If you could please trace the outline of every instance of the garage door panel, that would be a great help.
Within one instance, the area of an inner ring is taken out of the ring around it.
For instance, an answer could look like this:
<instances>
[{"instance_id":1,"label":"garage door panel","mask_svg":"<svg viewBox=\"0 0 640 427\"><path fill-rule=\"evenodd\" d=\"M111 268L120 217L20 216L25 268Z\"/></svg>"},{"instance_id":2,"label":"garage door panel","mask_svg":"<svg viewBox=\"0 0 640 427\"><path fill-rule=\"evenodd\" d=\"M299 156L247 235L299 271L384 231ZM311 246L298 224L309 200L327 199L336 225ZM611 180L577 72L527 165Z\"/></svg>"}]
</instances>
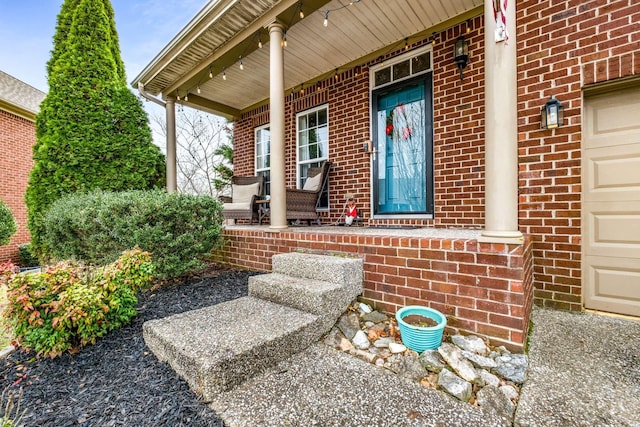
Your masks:
<instances>
[{"instance_id":1,"label":"garage door panel","mask_svg":"<svg viewBox=\"0 0 640 427\"><path fill-rule=\"evenodd\" d=\"M592 148L625 144L634 144L640 142L640 122L636 120L629 120L630 117L636 119L640 116L640 104L637 99L639 90L635 89L622 93L602 95L590 98L584 125L585 148Z\"/></svg>"},{"instance_id":2,"label":"garage door panel","mask_svg":"<svg viewBox=\"0 0 640 427\"><path fill-rule=\"evenodd\" d=\"M585 296L585 305L607 311L622 312L633 315L640 315L640 266L635 259L623 259L612 257L600 257L588 256L585 260L589 266L587 270L585 279L592 284Z\"/></svg>"},{"instance_id":3,"label":"garage door panel","mask_svg":"<svg viewBox=\"0 0 640 427\"><path fill-rule=\"evenodd\" d=\"M584 201L601 201L608 200L613 201L618 200L622 197L626 200L640 200L640 143L635 145L627 145L596 149L585 151L584 163L586 170L584 188Z\"/></svg>"},{"instance_id":4,"label":"garage door panel","mask_svg":"<svg viewBox=\"0 0 640 427\"><path fill-rule=\"evenodd\" d=\"M582 203L583 251L582 258L584 287L583 292L585 306L588 308L640 316L640 86L593 97L585 98L583 133Z\"/></svg>"},{"instance_id":5,"label":"garage door panel","mask_svg":"<svg viewBox=\"0 0 640 427\"><path fill-rule=\"evenodd\" d=\"M586 219L583 223L585 238L583 242L585 255L594 255L615 256L640 259L640 202L616 203L599 202L595 203L585 204L585 208L588 212Z\"/></svg>"}]
</instances>

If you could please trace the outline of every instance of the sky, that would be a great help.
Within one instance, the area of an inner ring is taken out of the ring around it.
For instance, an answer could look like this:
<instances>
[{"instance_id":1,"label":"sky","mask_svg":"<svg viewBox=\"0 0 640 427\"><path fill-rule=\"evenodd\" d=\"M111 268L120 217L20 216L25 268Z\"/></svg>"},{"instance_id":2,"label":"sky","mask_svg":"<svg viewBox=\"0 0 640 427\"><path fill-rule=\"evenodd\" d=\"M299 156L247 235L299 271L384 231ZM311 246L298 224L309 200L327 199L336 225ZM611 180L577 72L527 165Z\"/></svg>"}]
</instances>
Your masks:
<instances>
[{"instance_id":1,"label":"sky","mask_svg":"<svg viewBox=\"0 0 640 427\"><path fill-rule=\"evenodd\" d=\"M46 71L46 64L50 57L57 16L64 0L0 0L0 70L44 92L48 91ZM121 54L127 74L127 82L130 83L196 14L209 0L111 0L115 16L116 28L118 32Z\"/></svg>"}]
</instances>

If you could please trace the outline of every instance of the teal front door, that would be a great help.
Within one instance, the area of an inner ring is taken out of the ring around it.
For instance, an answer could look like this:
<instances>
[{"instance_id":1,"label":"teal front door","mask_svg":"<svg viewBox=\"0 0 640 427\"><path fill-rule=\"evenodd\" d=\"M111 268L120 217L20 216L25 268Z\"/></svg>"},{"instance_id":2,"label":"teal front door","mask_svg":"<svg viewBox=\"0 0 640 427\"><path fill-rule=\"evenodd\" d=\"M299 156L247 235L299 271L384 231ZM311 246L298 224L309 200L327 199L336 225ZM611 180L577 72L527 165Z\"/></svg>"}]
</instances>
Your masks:
<instances>
[{"instance_id":1,"label":"teal front door","mask_svg":"<svg viewBox=\"0 0 640 427\"><path fill-rule=\"evenodd\" d=\"M432 214L431 175L432 177L431 154L431 91L424 81L403 84L402 86L374 96L376 111L376 154L374 164L374 215L417 214Z\"/></svg>"}]
</instances>

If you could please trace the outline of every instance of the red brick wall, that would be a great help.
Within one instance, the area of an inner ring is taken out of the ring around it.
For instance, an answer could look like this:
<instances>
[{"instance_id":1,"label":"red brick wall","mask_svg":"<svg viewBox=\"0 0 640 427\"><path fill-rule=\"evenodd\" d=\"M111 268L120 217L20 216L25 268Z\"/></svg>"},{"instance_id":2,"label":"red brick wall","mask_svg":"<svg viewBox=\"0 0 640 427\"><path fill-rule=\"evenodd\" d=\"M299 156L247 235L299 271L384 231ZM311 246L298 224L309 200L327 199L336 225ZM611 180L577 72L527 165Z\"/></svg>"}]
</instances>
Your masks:
<instances>
[{"instance_id":1,"label":"red brick wall","mask_svg":"<svg viewBox=\"0 0 640 427\"><path fill-rule=\"evenodd\" d=\"M481 18L476 18L439 34L433 47L434 147L435 215L433 220L374 220L375 224L414 225L436 227L481 227L484 221L484 182L483 173L484 157L483 132L484 120L483 75ZM354 194L360 213L366 220L370 219L370 156L363 151L362 144L370 138L369 83L369 67L381 61L387 60L406 52L403 44L398 49L372 61L341 72L301 91L299 87L285 98L286 185L291 188L296 186L295 154L296 134L295 114L317 106L328 104L329 113L329 158L334 164L330 177L330 212L322 214L326 223L336 221L341 214L347 195ZM263 106L244 114L234 125L234 168L237 175L254 174L254 127L269 123L268 106ZM471 60L465 71L465 79L460 81L458 70L451 60L452 43L463 31L470 44ZM410 50L431 42L428 38L409 45Z\"/></svg>"},{"instance_id":2,"label":"red brick wall","mask_svg":"<svg viewBox=\"0 0 640 427\"><path fill-rule=\"evenodd\" d=\"M581 310L581 126L582 88L587 85L633 76L640 77L640 2L631 0L617 1L550 1L528 0L517 2L518 40L518 102L520 173L520 227L523 232L533 236L535 243L533 247L535 292L535 303L549 307L576 310ZM552 94L565 106L565 126L555 130L540 130L540 108Z\"/></svg>"},{"instance_id":3,"label":"red brick wall","mask_svg":"<svg viewBox=\"0 0 640 427\"><path fill-rule=\"evenodd\" d=\"M261 271L271 271L271 258L274 254L301 251L326 254L344 254L362 258L364 262L364 288L363 299L382 311L394 313L402 306L415 304L430 306L447 315L449 332L463 331L489 337L496 344L504 344L521 351L525 343L531 306L532 287L531 274L531 243L528 238L524 245L484 244L474 240L419 237L399 237L346 234L328 234L316 231L294 230L281 232L276 235L262 230L242 229L227 229L224 233L226 247L216 254L217 260L232 266Z\"/></svg>"},{"instance_id":4,"label":"red brick wall","mask_svg":"<svg viewBox=\"0 0 640 427\"><path fill-rule=\"evenodd\" d=\"M18 246L31 240L27 227L27 214L24 196L28 182L29 174L33 166L32 155L32 147L35 143L35 124L30 121L0 109L0 197L11 210L18 224L18 229L8 245L0 246L0 262L10 259L15 262L19 262L18 251Z\"/></svg>"},{"instance_id":5,"label":"red brick wall","mask_svg":"<svg viewBox=\"0 0 640 427\"><path fill-rule=\"evenodd\" d=\"M573 0L559 1L522 0L517 3L519 187L519 229L532 239L531 251L533 260L530 271L535 287L535 303L543 306L573 310L582 310L581 253L581 125L582 90L585 86L623 78L640 77L640 2L632 0L610 1ZM376 220L377 224L417 225L431 227L482 227L484 223L484 81L483 17L478 17L438 33L433 49L434 145L435 216L433 220ZM368 85L369 66L404 52L402 45L384 56L361 66L358 79L352 70L340 74L339 80L329 79L321 84L322 99L311 98L298 109L293 108L300 96L297 92L287 99L287 132L288 186L294 186L295 111L328 102L330 126L330 160L336 162L336 169L331 175L331 222L340 215L344 195L354 192L361 211L370 216L369 196L370 188L369 158L361 151L360 142L369 138ZM253 173L253 125L268 123L268 107L255 114L251 111L236 124L236 152L250 155L235 167L246 173ZM552 94L565 105L565 126L555 130L540 130L540 108ZM470 61L462 82L451 56L453 41L462 32L469 42ZM429 43L427 39L413 43L412 48Z\"/></svg>"}]
</instances>

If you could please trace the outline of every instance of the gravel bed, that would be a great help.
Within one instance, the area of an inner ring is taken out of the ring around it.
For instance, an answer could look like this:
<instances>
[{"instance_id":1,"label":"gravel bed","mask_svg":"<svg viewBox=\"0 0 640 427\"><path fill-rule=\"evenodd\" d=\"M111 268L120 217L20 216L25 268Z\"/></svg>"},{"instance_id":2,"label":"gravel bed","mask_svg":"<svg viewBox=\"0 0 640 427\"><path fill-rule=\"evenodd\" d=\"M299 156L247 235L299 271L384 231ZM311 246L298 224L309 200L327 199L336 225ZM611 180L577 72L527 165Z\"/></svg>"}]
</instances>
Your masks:
<instances>
[{"instance_id":1,"label":"gravel bed","mask_svg":"<svg viewBox=\"0 0 640 427\"><path fill-rule=\"evenodd\" d=\"M23 389L22 407L26 410L21 424L28 426L172 426L223 426L222 422L212 410L195 396L186 383L166 364L160 363L145 345L142 334L142 326L145 321L207 306L234 299L247 294L247 281L252 272L215 269L203 277L139 294L138 314L128 326L108 334L93 345L73 355L67 353L55 359L35 359L33 353L15 352L0 363L1 388L17 394L19 389Z\"/></svg>"}]
</instances>

